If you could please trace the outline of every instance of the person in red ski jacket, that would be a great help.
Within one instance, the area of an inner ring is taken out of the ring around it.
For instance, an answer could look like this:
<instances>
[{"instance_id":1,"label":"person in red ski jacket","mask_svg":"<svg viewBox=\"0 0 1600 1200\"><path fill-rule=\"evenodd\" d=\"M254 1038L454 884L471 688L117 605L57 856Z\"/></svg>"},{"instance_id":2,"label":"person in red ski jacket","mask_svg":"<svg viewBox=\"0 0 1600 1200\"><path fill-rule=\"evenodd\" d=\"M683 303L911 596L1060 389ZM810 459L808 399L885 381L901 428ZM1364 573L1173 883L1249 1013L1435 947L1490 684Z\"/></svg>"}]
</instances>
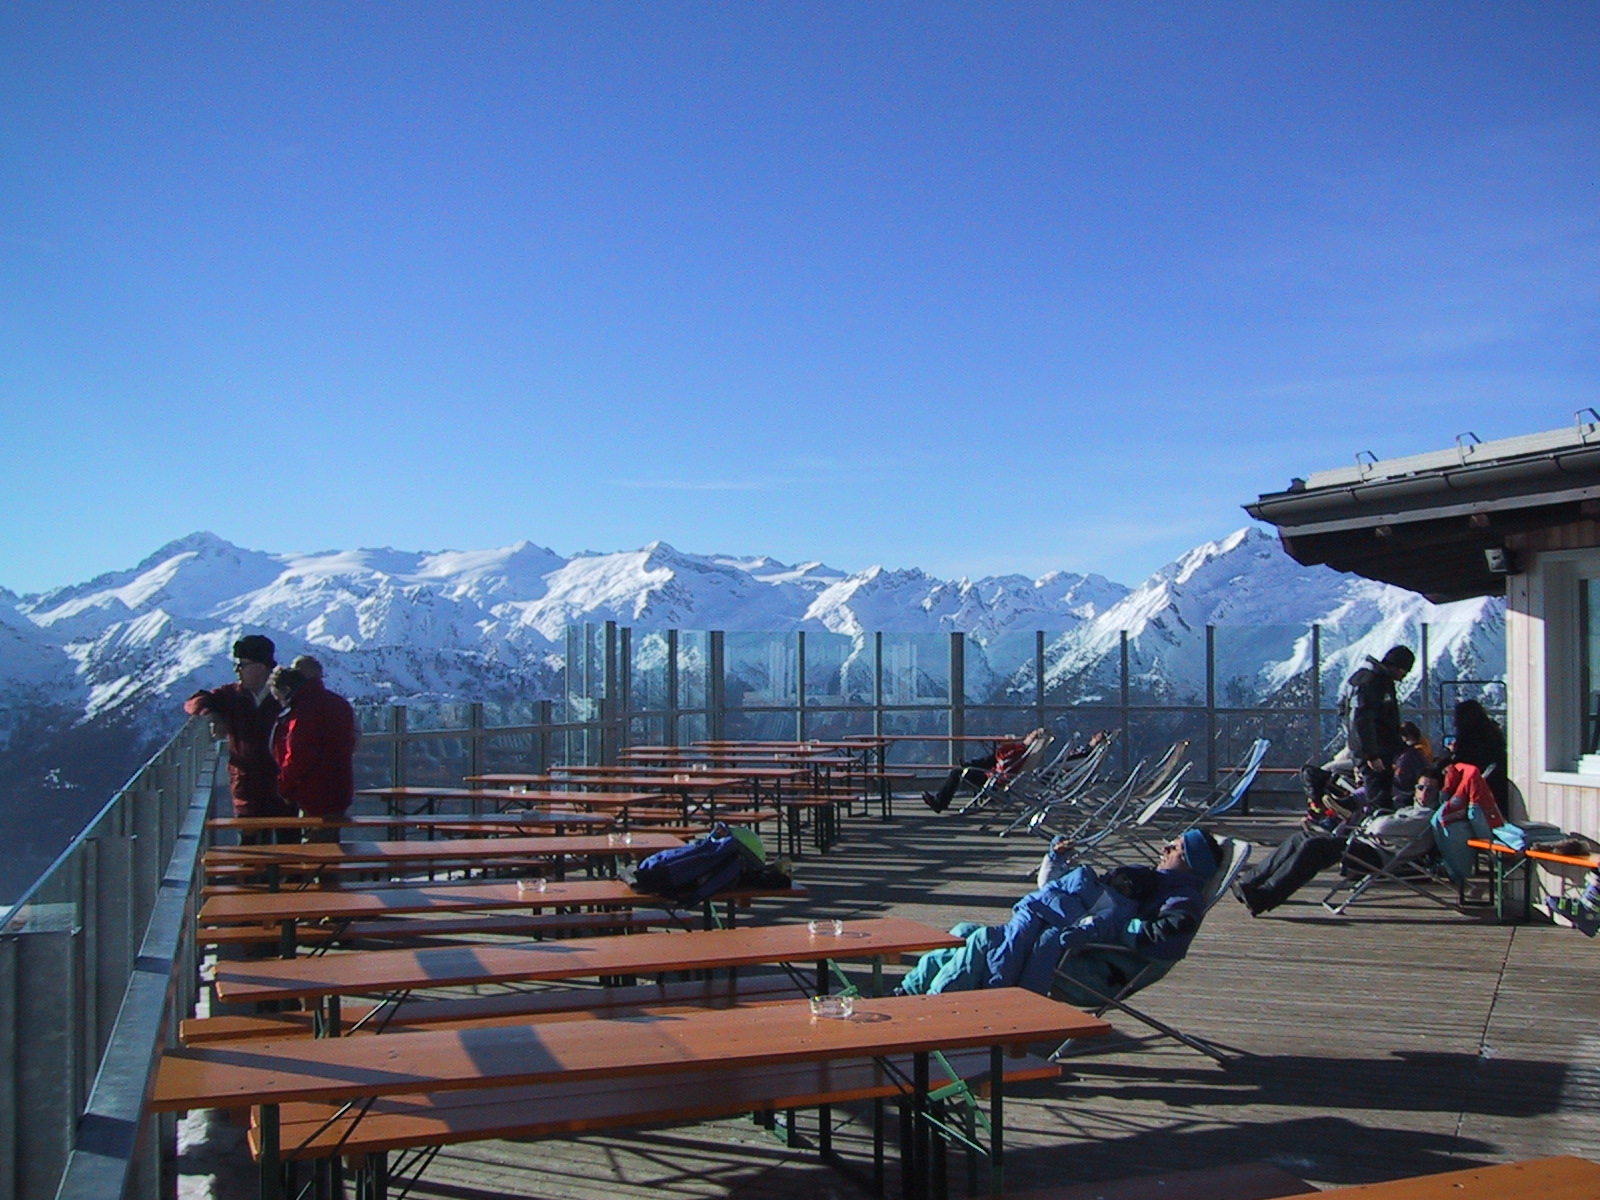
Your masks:
<instances>
[{"instance_id":1,"label":"person in red ski jacket","mask_svg":"<svg viewBox=\"0 0 1600 1200\"><path fill-rule=\"evenodd\" d=\"M283 707L272 735L272 750L278 772L278 788L284 800L304 816L341 818L352 804L354 789L353 757L357 739L354 713L348 701L327 689L320 679L311 679L290 668L278 668L271 675L271 688ZM312 828L304 834L307 841L338 841L338 827Z\"/></svg>"}]
</instances>

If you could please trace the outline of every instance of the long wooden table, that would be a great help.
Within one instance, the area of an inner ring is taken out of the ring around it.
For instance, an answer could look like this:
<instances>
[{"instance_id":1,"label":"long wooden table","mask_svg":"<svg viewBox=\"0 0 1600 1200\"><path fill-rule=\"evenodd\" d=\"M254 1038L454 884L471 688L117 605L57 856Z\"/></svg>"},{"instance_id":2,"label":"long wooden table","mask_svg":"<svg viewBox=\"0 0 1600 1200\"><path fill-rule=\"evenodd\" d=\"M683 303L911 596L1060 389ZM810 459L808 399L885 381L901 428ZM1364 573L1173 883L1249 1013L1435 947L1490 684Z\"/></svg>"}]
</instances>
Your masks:
<instances>
[{"instance_id":1,"label":"long wooden table","mask_svg":"<svg viewBox=\"0 0 1600 1200\"><path fill-rule=\"evenodd\" d=\"M654 933L514 945L467 945L409 950L358 951L314 958L218 963L214 985L218 998L227 1003L321 1000L353 995L393 995L418 989L575 978L650 975L665 972L711 970L783 963L818 963L819 990L827 990L827 961L875 959L961 945L961 938L905 918L872 918L847 922L842 936L810 934L805 924L784 924L709 931Z\"/></svg>"},{"instance_id":2,"label":"long wooden table","mask_svg":"<svg viewBox=\"0 0 1600 1200\"><path fill-rule=\"evenodd\" d=\"M294 1101L359 1102L373 1097L614 1079L911 1054L914 1064L910 1103L913 1121L906 1171L910 1196L927 1196L931 1179L931 1131L927 1115L930 1052L987 1047L991 1058L991 1162L998 1167L1003 1158L1003 1052L1008 1047L1107 1033L1109 1025L1068 1006L1018 988L859 1000L851 1020L815 1019L803 1002L603 1020L411 1032L389 1037L249 1042L168 1050L163 1056L148 1105L153 1112L260 1106L259 1136L263 1197L274 1200L279 1178L278 1106Z\"/></svg>"},{"instance_id":3,"label":"long wooden table","mask_svg":"<svg viewBox=\"0 0 1600 1200\"><path fill-rule=\"evenodd\" d=\"M269 886L276 886L284 873L314 873L331 868L356 867L394 869L461 865L475 867L534 858L562 859L581 856L640 857L683 845L682 840L669 834L642 832L621 834L526 837L465 838L445 841L383 841L220 847L204 852L205 868L251 866L264 870Z\"/></svg>"},{"instance_id":4,"label":"long wooden table","mask_svg":"<svg viewBox=\"0 0 1600 1200\"><path fill-rule=\"evenodd\" d=\"M558 834L570 829L605 829L615 824L615 818L601 814L564 811L523 810L490 815L478 814L457 814L359 815L330 820L317 817L297 816L211 818L205 824L211 830L246 832L332 828L341 830L382 830L399 832L416 828L430 836L439 831L476 830L486 831L544 829ZM496 793L510 796L516 793Z\"/></svg>"},{"instance_id":5,"label":"long wooden table","mask_svg":"<svg viewBox=\"0 0 1600 1200\"><path fill-rule=\"evenodd\" d=\"M464 802L473 806L492 805L502 811L513 806L542 805L568 805L583 802L584 792L564 790L516 790L516 785L550 781L548 776L513 775L509 776L477 776L467 780L506 783L507 787L437 787L413 785L360 789L357 796L381 799L392 814L405 815L435 814L440 801ZM661 792L645 790L626 794L608 793L608 806L614 808L663 802ZM419 806L409 814L405 807L409 801Z\"/></svg>"}]
</instances>

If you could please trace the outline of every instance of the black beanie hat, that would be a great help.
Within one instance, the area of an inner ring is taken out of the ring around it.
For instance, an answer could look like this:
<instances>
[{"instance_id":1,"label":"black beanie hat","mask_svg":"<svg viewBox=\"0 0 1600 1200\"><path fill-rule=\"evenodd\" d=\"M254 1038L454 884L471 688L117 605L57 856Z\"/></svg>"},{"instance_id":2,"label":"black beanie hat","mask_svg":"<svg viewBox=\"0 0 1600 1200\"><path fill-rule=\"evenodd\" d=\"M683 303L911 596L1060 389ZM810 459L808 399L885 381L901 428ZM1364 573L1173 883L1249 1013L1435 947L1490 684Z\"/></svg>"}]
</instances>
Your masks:
<instances>
[{"instance_id":1,"label":"black beanie hat","mask_svg":"<svg viewBox=\"0 0 1600 1200\"><path fill-rule=\"evenodd\" d=\"M1380 662L1387 667L1399 671L1402 675L1410 671L1415 662L1415 654L1406 646L1395 646L1385 653Z\"/></svg>"},{"instance_id":2,"label":"black beanie hat","mask_svg":"<svg viewBox=\"0 0 1600 1200\"><path fill-rule=\"evenodd\" d=\"M248 635L234 642L232 650L235 660L260 663L270 667L275 665L275 645L271 640L263 635Z\"/></svg>"}]
</instances>

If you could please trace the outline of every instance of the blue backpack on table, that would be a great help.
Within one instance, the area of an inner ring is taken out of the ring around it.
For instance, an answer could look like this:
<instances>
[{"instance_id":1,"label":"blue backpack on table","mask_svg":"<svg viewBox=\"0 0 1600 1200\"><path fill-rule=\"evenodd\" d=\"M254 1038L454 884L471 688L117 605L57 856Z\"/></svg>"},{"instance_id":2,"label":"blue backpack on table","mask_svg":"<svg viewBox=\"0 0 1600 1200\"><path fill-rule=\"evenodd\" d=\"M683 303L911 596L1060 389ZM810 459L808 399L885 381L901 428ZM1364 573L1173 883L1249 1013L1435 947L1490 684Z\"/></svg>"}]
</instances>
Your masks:
<instances>
[{"instance_id":1,"label":"blue backpack on table","mask_svg":"<svg viewBox=\"0 0 1600 1200\"><path fill-rule=\"evenodd\" d=\"M762 870L764 862L719 823L708 836L678 847L651 855L640 862L633 880L634 889L686 904L700 903L739 884L749 870L752 874Z\"/></svg>"}]
</instances>

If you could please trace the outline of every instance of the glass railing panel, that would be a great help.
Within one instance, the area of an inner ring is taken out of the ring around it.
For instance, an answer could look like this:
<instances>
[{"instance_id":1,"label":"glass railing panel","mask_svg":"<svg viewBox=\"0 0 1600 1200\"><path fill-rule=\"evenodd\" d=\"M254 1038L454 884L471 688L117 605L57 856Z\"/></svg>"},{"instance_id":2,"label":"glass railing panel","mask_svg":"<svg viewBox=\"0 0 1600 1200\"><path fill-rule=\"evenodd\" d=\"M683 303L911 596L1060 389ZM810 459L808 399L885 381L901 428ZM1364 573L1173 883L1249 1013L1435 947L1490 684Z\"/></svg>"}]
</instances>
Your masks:
<instances>
[{"instance_id":1,"label":"glass railing panel","mask_svg":"<svg viewBox=\"0 0 1600 1200\"><path fill-rule=\"evenodd\" d=\"M637 716L629 719L629 746L650 746L667 744L667 719L663 716Z\"/></svg>"},{"instance_id":2,"label":"glass railing panel","mask_svg":"<svg viewBox=\"0 0 1600 1200\"><path fill-rule=\"evenodd\" d=\"M1225 782L1220 772L1238 765L1245 757L1256 738L1265 737L1272 743L1263 764L1265 772L1253 790L1253 794L1300 792L1298 773L1306 761L1306 747L1312 744L1313 725L1307 715L1285 711L1253 714L1218 714L1215 757L1220 781Z\"/></svg>"},{"instance_id":3,"label":"glass railing panel","mask_svg":"<svg viewBox=\"0 0 1600 1200\"><path fill-rule=\"evenodd\" d=\"M990 735L1000 738L1022 738L1033 728L1036 716L1035 710L1031 707L979 707L969 706L964 711L964 732L970 735Z\"/></svg>"},{"instance_id":4,"label":"glass railing panel","mask_svg":"<svg viewBox=\"0 0 1600 1200\"><path fill-rule=\"evenodd\" d=\"M805 715L805 735L806 739L826 741L841 740L854 735L870 735L875 725L871 709L821 710L807 709Z\"/></svg>"},{"instance_id":5,"label":"glass railing panel","mask_svg":"<svg viewBox=\"0 0 1600 1200\"><path fill-rule=\"evenodd\" d=\"M704 713L688 713L677 716L678 728L677 745L688 746L698 741L708 740L708 719Z\"/></svg>"},{"instance_id":6,"label":"glass railing panel","mask_svg":"<svg viewBox=\"0 0 1600 1200\"><path fill-rule=\"evenodd\" d=\"M393 785L393 742L389 740L377 742L365 738L358 746L353 760L354 774L357 789L389 786Z\"/></svg>"},{"instance_id":7,"label":"glass railing panel","mask_svg":"<svg viewBox=\"0 0 1600 1200\"><path fill-rule=\"evenodd\" d=\"M950 760L949 723L947 710L886 710L883 715L883 733L892 737L918 739L927 737L935 740L899 740L891 742L887 749L887 760L890 764L903 765L947 764Z\"/></svg>"},{"instance_id":8,"label":"glass railing panel","mask_svg":"<svg viewBox=\"0 0 1600 1200\"><path fill-rule=\"evenodd\" d=\"M1036 634L1032 631L992 636L968 635L964 640L964 692L967 705L1031 705L1035 702Z\"/></svg>"},{"instance_id":9,"label":"glass railing panel","mask_svg":"<svg viewBox=\"0 0 1600 1200\"><path fill-rule=\"evenodd\" d=\"M808 632L805 641L806 704L810 706L871 705L874 697L874 674L873 657L875 641L871 636Z\"/></svg>"},{"instance_id":10,"label":"glass railing panel","mask_svg":"<svg viewBox=\"0 0 1600 1200\"><path fill-rule=\"evenodd\" d=\"M442 737L431 737L426 739L408 740L405 746L405 779L408 786L463 787L463 777L470 771L470 753L468 740L464 738Z\"/></svg>"},{"instance_id":11,"label":"glass railing panel","mask_svg":"<svg viewBox=\"0 0 1600 1200\"><path fill-rule=\"evenodd\" d=\"M1117 741L1109 760L1122 772L1130 771L1142 761L1153 768L1177 742L1187 741L1189 745L1182 756L1193 764L1185 778L1190 783L1203 783L1207 778L1207 719L1204 711L1141 711L1130 713L1126 737ZM1107 714L1101 729L1115 728L1113 714ZM1079 742L1084 741L1089 731L1085 731Z\"/></svg>"},{"instance_id":12,"label":"glass railing panel","mask_svg":"<svg viewBox=\"0 0 1600 1200\"><path fill-rule=\"evenodd\" d=\"M530 733L485 736L480 743L479 764L482 773L532 773L537 770L536 737Z\"/></svg>"},{"instance_id":13,"label":"glass railing panel","mask_svg":"<svg viewBox=\"0 0 1600 1200\"><path fill-rule=\"evenodd\" d=\"M792 707L798 703L798 660L797 639L794 634L771 633L730 633L724 635L723 651L725 704L729 710L751 707Z\"/></svg>"},{"instance_id":14,"label":"glass railing panel","mask_svg":"<svg viewBox=\"0 0 1600 1200\"><path fill-rule=\"evenodd\" d=\"M1215 664L1215 700L1218 708L1309 708L1313 703L1313 640L1311 627L1300 625L1256 625L1252 626L1217 626L1213 632Z\"/></svg>"},{"instance_id":15,"label":"glass railing panel","mask_svg":"<svg viewBox=\"0 0 1600 1200\"><path fill-rule=\"evenodd\" d=\"M526 726L536 724L538 720L538 700L515 700L513 701L486 701L483 705L483 721L485 728L497 728L513 726Z\"/></svg>"},{"instance_id":16,"label":"glass railing panel","mask_svg":"<svg viewBox=\"0 0 1600 1200\"><path fill-rule=\"evenodd\" d=\"M1090 706L1083 706L1064 710L1046 710L1044 726L1055 738L1048 752L1048 758L1053 759L1066 746L1082 749L1095 731L1121 729L1121 710ZM1108 768L1120 769L1124 761L1123 750L1119 744L1110 753Z\"/></svg>"},{"instance_id":17,"label":"glass railing panel","mask_svg":"<svg viewBox=\"0 0 1600 1200\"><path fill-rule=\"evenodd\" d=\"M470 704L464 702L442 701L407 702L406 720L408 731L457 730L469 728L470 720Z\"/></svg>"},{"instance_id":18,"label":"glass railing panel","mask_svg":"<svg viewBox=\"0 0 1600 1200\"><path fill-rule=\"evenodd\" d=\"M884 704L889 705L948 704L950 697L950 638L944 634L886 634L882 637Z\"/></svg>"},{"instance_id":19,"label":"glass railing panel","mask_svg":"<svg viewBox=\"0 0 1600 1200\"><path fill-rule=\"evenodd\" d=\"M363 735L389 733L393 726L393 707L388 705L354 705L359 730Z\"/></svg>"},{"instance_id":20,"label":"glass railing panel","mask_svg":"<svg viewBox=\"0 0 1600 1200\"><path fill-rule=\"evenodd\" d=\"M704 709L708 702L708 677L710 658L710 635L703 631L680 631L678 635L678 696L677 707L681 709Z\"/></svg>"},{"instance_id":21,"label":"glass railing panel","mask_svg":"<svg viewBox=\"0 0 1600 1200\"><path fill-rule=\"evenodd\" d=\"M796 738L796 716L792 710L771 712L744 710L731 710L725 715L723 730L726 739L740 741L790 741Z\"/></svg>"},{"instance_id":22,"label":"glass railing panel","mask_svg":"<svg viewBox=\"0 0 1600 1200\"><path fill-rule=\"evenodd\" d=\"M1121 691L1121 666L1119 644L1116 638L1103 638L1087 643L1069 636L1047 637L1045 652L1045 701L1050 707L1119 704Z\"/></svg>"},{"instance_id":23,"label":"glass railing panel","mask_svg":"<svg viewBox=\"0 0 1600 1200\"><path fill-rule=\"evenodd\" d=\"M660 712L669 708L670 698L668 693L669 671L669 642L665 633L634 631L631 637L629 686L631 707L636 710Z\"/></svg>"}]
</instances>

